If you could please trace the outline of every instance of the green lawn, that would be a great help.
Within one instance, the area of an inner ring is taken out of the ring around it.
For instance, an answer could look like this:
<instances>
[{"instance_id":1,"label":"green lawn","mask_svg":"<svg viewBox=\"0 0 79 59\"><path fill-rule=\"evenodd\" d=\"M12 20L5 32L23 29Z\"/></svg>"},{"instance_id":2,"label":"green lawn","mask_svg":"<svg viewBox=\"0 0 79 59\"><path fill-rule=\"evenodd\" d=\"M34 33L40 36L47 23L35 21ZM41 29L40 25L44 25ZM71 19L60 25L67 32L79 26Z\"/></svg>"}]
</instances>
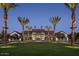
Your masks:
<instances>
[{"instance_id":1,"label":"green lawn","mask_svg":"<svg viewBox=\"0 0 79 59\"><path fill-rule=\"evenodd\" d=\"M5 55L18 56L78 56L79 54L79 48L75 48L71 47L73 48L69 47L70 46L66 44L54 43L47 43L45 42L41 43L43 42L38 43L32 42L30 43L22 43L18 44L14 44L12 45L16 47L12 48L0 48L0 55ZM79 46L78 45L78 47L79 47Z\"/></svg>"}]
</instances>

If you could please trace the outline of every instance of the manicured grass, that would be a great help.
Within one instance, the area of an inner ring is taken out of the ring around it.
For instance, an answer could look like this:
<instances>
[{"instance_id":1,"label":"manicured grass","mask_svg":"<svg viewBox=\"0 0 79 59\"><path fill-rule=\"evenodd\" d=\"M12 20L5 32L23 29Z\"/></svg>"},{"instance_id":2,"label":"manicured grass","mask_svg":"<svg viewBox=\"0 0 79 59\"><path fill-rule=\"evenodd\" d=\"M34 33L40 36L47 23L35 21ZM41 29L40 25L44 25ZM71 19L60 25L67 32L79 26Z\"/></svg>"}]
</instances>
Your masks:
<instances>
[{"instance_id":1,"label":"manicured grass","mask_svg":"<svg viewBox=\"0 0 79 59\"><path fill-rule=\"evenodd\" d=\"M13 46L10 45L8 46L0 46L0 48L15 48L15 46L11 45Z\"/></svg>"},{"instance_id":2,"label":"manicured grass","mask_svg":"<svg viewBox=\"0 0 79 59\"><path fill-rule=\"evenodd\" d=\"M69 48L72 47L66 44L56 43L50 43L42 42L38 43L32 42L30 43L22 43L14 44L12 45L17 47L13 48L0 48L0 55L5 55L18 56L78 56L79 54L79 48ZM78 45L77 47L79 47Z\"/></svg>"}]
</instances>

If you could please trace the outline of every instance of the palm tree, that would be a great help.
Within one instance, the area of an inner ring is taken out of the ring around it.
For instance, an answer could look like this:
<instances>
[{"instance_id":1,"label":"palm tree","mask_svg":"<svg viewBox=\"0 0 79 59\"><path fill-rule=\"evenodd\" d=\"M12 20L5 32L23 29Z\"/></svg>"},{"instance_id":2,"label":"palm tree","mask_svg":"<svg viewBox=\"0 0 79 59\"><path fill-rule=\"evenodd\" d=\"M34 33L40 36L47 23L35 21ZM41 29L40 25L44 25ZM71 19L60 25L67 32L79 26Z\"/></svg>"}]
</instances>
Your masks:
<instances>
[{"instance_id":1,"label":"palm tree","mask_svg":"<svg viewBox=\"0 0 79 59\"><path fill-rule=\"evenodd\" d=\"M54 40L55 38L55 32L56 26L60 20L62 18L60 17L56 16L58 17L50 17L50 21L52 24L54 28Z\"/></svg>"},{"instance_id":2,"label":"palm tree","mask_svg":"<svg viewBox=\"0 0 79 59\"><path fill-rule=\"evenodd\" d=\"M58 22L59 22L61 18L57 16L58 17L50 17L50 21L52 24L54 28L54 32L55 32L56 26Z\"/></svg>"},{"instance_id":3,"label":"palm tree","mask_svg":"<svg viewBox=\"0 0 79 59\"><path fill-rule=\"evenodd\" d=\"M18 17L18 21L19 21L22 27L22 31L23 41L25 40L24 36L25 38L24 33L24 26L29 23L29 19L24 17L25 18Z\"/></svg>"},{"instance_id":4,"label":"palm tree","mask_svg":"<svg viewBox=\"0 0 79 59\"><path fill-rule=\"evenodd\" d=\"M75 36L75 27L76 29L75 24L75 11L78 5L77 3L65 3L65 5L69 8L72 13L71 18L71 24L72 28L71 26L72 32L72 34L71 45L74 46Z\"/></svg>"},{"instance_id":5,"label":"palm tree","mask_svg":"<svg viewBox=\"0 0 79 59\"><path fill-rule=\"evenodd\" d=\"M47 29L48 33L48 36L47 34L49 41L50 43L50 31L51 27L49 26L44 27Z\"/></svg>"},{"instance_id":6,"label":"palm tree","mask_svg":"<svg viewBox=\"0 0 79 59\"><path fill-rule=\"evenodd\" d=\"M28 31L28 40L30 36L29 34L31 34L29 32L31 31L32 27L26 26L26 27Z\"/></svg>"},{"instance_id":7,"label":"palm tree","mask_svg":"<svg viewBox=\"0 0 79 59\"><path fill-rule=\"evenodd\" d=\"M8 16L8 12L10 9L15 7L16 5L13 3L0 3L0 8L2 8L4 13L4 34L3 45L6 46L7 46L7 39L8 41L7 36L7 28L8 30L7 24Z\"/></svg>"}]
</instances>

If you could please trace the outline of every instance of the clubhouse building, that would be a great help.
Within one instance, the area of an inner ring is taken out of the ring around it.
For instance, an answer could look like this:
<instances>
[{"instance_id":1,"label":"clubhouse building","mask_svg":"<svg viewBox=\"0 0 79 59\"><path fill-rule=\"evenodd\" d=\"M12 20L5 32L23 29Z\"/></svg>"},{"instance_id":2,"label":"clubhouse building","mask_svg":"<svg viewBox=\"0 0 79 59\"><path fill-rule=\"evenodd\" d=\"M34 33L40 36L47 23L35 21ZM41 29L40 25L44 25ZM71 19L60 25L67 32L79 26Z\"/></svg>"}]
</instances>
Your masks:
<instances>
[{"instance_id":1,"label":"clubhouse building","mask_svg":"<svg viewBox=\"0 0 79 59\"><path fill-rule=\"evenodd\" d=\"M52 38L53 40L53 31L48 31L44 29L33 29L30 31L25 31L24 33L25 35L24 36L27 40L29 37L29 40L47 40L49 36L51 40ZM28 37L28 38L27 39L27 37Z\"/></svg>"},{"instance_id":2,"label":"clubhouse building","mask_svg":"<svg viewBox=\"0 0 79 59\"><path fill-rule=\"evenodd\" d=\"M54 35L54 31L50 30L50 31L43 29L30 29L32 30L24 31L24 36L25 40L40 41L44 41L50 39L51 40L55 40L53 39ZM12 36L16 34L19 40L21 41L22 39L22 33L20 33L16 31L15 31L11 33L10 32L10 36ZM61 40L66 41L68 41L68 38L66 33L62 31L60 33L63 33L64 37L62 40L60 37L60 40L56 34L56 37L55 41ZM11 38L8 40L15 40L15 38ZM59 35L60 35L61 34L59 34Z\"/></svg>"}]
</instances>

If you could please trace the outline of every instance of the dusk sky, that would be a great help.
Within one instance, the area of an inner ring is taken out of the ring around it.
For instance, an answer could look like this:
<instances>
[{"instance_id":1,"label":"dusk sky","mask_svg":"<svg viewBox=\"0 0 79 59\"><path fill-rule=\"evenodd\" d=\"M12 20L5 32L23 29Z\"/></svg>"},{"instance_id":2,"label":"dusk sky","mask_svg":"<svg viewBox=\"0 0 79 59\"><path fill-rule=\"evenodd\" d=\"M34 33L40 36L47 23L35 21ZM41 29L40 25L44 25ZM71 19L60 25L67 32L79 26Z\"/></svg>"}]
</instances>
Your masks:
<instances>
[{"instance_id":1,"label":"dusk sky","mask_svg":"<svg viewBox=\"0 0 79 59\"><path fill-rule=\"evenodd\" d=\"M18 21L17 17L19 16L23 17L27 17L30 21L30 23L28 25L33 27L34 29L34 26L37 26L37 28L40 28L41 25L44 26L43 28L45 28L46 25L47 26L52 26L52 30L53 30L53 26L52 25L49 21L50 16L54 16L53 17L57 16L61 17L61 19L59 23L57 24L56 28L56 32L63 31L67 33L70 33L71 31L70 26L71 28L71 12L63 3L59 3L55 4L57 3L53 3L49 4L51 3L47 4L45 3L41 4L35 3L37 4L33 3L30 4L29 2L29 4L25 3L21 3L23 4L18 4L18 6L17 7L10 10L9 9L8 16L8 32L10 33L14 31L22 32L20 31L22 31L21 26L21 25ZM77 29L76 27L76 32L79 32L79 6L76 10L76 23ZM3 28L3 11L4 10L0 9L0 34L2 32Z\"/></svg>"}]
</instances>

